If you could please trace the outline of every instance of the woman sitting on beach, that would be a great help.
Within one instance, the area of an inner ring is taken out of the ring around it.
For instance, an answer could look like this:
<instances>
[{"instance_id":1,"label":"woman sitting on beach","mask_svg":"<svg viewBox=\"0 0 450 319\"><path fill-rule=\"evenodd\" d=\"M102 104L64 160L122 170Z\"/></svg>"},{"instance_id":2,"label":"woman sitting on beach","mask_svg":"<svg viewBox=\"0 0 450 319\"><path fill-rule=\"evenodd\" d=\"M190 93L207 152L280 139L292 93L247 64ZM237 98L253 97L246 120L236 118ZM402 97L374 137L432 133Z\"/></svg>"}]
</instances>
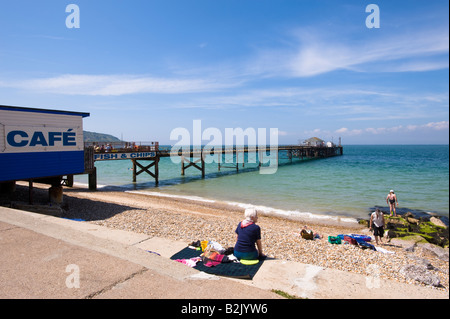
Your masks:
<instances>
[{"instance_id":1,"label":"woman sitting on beach","mask_svg":"<svg viewBox=\"0 0 450 319\"><path fill-rule=\"evenodd\" d=\"M265 257L262 250L261 235L261 229L256 223L258 219L257 212L255 209L251 208L245 210L245 219L239 223L235 231L237 235L237 241L234 248L234 256L239 259L250 260L254 260L259 258L257 257ZM255 246L256 243L257 249Z\"/></svg>"}]
</instances>

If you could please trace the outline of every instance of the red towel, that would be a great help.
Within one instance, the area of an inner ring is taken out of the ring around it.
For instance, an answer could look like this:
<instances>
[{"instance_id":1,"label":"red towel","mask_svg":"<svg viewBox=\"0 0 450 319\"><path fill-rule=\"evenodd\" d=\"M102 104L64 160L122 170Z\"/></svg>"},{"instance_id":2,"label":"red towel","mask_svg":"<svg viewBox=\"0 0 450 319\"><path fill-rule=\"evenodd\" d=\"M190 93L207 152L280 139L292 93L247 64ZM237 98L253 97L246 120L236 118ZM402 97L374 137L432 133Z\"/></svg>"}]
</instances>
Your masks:
<instances>
[{"instance_id":1,"label":"red towel","mask_svg":"<svg viewBox=\"0 0 450 319\"><path fill-rule=\"evenodd\" d=\"M210 267L215 266L221 263L225 255L220 254L216 252L212 252L203 256L203 262L206 267Z\"/></svg>"}]
</instances>

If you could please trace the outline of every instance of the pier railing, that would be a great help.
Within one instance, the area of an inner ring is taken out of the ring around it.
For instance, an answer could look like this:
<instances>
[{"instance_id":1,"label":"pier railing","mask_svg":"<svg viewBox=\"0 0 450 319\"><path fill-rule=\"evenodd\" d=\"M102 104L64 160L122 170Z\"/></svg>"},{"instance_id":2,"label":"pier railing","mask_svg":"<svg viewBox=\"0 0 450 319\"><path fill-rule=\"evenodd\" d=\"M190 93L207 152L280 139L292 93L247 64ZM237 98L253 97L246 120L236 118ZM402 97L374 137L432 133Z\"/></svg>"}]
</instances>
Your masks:
<instances>
[{"instance_id":1,"label":"pier railing","mask_svg":"<svg viewBox=\"0 0 450 319\"><path fill-rule=\"evenodd\" d=\"M92 148L94 153L115 153L144 152L156 152L158 156L166 157L169 156L183 156L187 153L198 155L202 154L215 152L216 153L248 152L269 151L275 149L279 151L290 151L299 153L299 151L303 151L305 157L324 157L336 155L342 155L342 146L306 145L282 145L275 147L269 145L265 146L193 146L177 146L175 152L172 145L160 145L159 142L85 142L85 149Z\"/></svg>"},{"instance_id":2,"label":"pier railing","mask_svg":"<svg viewBox=\"0 0 450 319\"><path fill-rule=\"evenodd\" d=\"M93 148L95 153L120 152L151 152L160 150L159 143L157 142L128 142L120 141L118 142L85 142L84 145L85 149L91 147Z\"/></svg>"}]
</instances>

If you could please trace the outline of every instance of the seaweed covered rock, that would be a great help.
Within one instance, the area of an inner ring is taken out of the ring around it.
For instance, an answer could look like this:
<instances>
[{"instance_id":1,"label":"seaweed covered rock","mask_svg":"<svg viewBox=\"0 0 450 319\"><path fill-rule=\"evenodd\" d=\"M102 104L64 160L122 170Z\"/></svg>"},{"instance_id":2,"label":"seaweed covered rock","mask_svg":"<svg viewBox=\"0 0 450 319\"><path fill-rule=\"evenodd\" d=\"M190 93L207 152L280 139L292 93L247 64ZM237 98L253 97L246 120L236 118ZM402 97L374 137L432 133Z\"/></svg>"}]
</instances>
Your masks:
<instances>
[{"instance_id":1,"label":"seaweed covered rock","mask_svg":"<svg viewBox=\"0 0 450 319\"><path fill-rule=\"evenodd\" d=\"M408 236L414 235L418 235L425 239L427 242L443 247L449 246L449 236L448 227L439 226L431 222L409 216L397 217L385 216L386 228L388 231L389 238L403 237Z\"/></svg>"},{"instance_id":2,"label":"seaweed covered rock","mask_svg":"<svg viewBox=\"0 0 450 319\"><path fill-rule=\"evenodd\" d=\"M449 243L449 232L448 228L439 218L433 217L433 221L429 218L420 218L414 217L412 213L408 212L402 216L393 217L386 214L384 215L385 219L385 230L389 239L416 236L422 237L426 242L443 247L448 247Z\"/></svg>"}]
</instances>

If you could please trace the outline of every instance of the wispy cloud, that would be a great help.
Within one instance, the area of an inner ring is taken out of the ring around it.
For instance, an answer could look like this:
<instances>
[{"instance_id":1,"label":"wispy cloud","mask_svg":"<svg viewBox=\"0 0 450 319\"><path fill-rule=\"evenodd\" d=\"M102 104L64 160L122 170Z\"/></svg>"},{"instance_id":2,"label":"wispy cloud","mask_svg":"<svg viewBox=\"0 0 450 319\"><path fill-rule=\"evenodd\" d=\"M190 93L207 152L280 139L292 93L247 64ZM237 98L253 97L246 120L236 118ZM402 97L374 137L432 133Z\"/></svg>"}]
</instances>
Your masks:
<instances>
[{"instance_id":1,"label":"wispy cloud","mask_svg":"<svg viewBox=\"0 0 450 319\"><path fill-rule=\"evenodd\" d=\"M419 125L401 125L390 127L371 127L359 129L351 129L344 127L338 129L334 131L326 131L319 129L314 130L305 132L307 134L318 134L329 135L338 134L345 137L354 136L365 134L379 135L395 133L410 133L418 131L449 131L449 121L440 121L438 122L430 122L425 124Z\"/></svg>"},{"instance_id":2,"label":"wispy cloud","mask_svg":"<svg viewBox=\"0 0 450 319\"><path fill-rule=\"evenodd\" d=\"M448 68L449 37L448 28L425 30L419 33L386 35L375 37L366 37L356 40L345 34L338 34L334 31L305 28L296 30L288 46L267 50L261 49L257 58L249 62L248 69L268 76L309 77L338 70L351 70L361 72L394 72L427 71Z\"/></svg>"},{"instance_id":3,"label":"wispy cloud","mask_svg":"<svg viewBox=\"0 0 450 319\"><path fill-rule=\"evenodd\" d=\"M3 82L0 81L0 86L13 88L24 89L41 92L71 95L115 96L131 94L152 93L170 94L183 93L203 92L216 90L235 86L236 84L231 82L208 79L190 78L163 78L132 75L94 75L72 74L66 74L60 76L52 77Z\"/></svg>"},{"instance_id":4,"label":"wispy cloud","mask_svg":"<svg viewBox=\"0 0 450 319\"><path fill-rule=\"evenodd\" d=\"M419 128L424 128L436 130L448 130L449 128L449 121L442 121L438 122L431 122L424 125L418 126L408 126L408 130L409 129L413 130Z\"/></svg>"},{"instance_id":5,"label":"wispy cloud","mask_svg":"<svg viewBox=\"0 0 450 319\"><path fill-rule=\"evenodd\" d=\"M426 30L420 33L388 35L351 40L349 35L343 34L338 36L332 31L307 28L297 29L291 33L289 40L284 41L282 45L266 49L259 49L256 54L227 65L219 62L197 67L178 68L176 72L170 70L168 76L159 77L135 74L90 75L86 74L66 74L49 77L0 82L1 87L17 88L43 92L73 95L115 96L146 93L176 94L181 93L208 92L237 87L242 88L247 84L251 85L265 78L281 77L288 78L305 78L344 69L360 72L401 72L438 70L448 68L449 37L448 28ZM273 97L283 96L285 104L290 95L292 101L299 95L288 88L279 90ZM246 100L250 95L247 93L243 96L234 96L241 99L238 103L255 103L257 100ZM277 104L268 91L264 95L266 105L270 101ZM208 43L199 43L199 48L204 48ZM261 90L255 94L262 97ZM226 99L232 103L230 98Z\"/></svg>"},{"instance_id":6,"label":"wispy cloud","mask_svg":"<svg viewBox=\"0 0 450 319\"><path fill-rule=\"evenodd\" d=\"M404 93L401 89L377 87L367 88L350 85L339 85L308 88L296 87L288 87L245 90L230 90L226 92L216 93L213 98L206 96L194 96L187 101L181 101L170 106L174 108L211 109L234 109L253 108L257 110L272 109L280 109L289 110L290 114L323 118L332 118L351 122L372 121L377 120L384 121L388 120L423 119L429 116L430 107L443 108L437 115L445 116L447 112L443 106L448 105L448 97L439 92L435 94L418 92L414 94Z\"/></svg>"}]
</instances>

